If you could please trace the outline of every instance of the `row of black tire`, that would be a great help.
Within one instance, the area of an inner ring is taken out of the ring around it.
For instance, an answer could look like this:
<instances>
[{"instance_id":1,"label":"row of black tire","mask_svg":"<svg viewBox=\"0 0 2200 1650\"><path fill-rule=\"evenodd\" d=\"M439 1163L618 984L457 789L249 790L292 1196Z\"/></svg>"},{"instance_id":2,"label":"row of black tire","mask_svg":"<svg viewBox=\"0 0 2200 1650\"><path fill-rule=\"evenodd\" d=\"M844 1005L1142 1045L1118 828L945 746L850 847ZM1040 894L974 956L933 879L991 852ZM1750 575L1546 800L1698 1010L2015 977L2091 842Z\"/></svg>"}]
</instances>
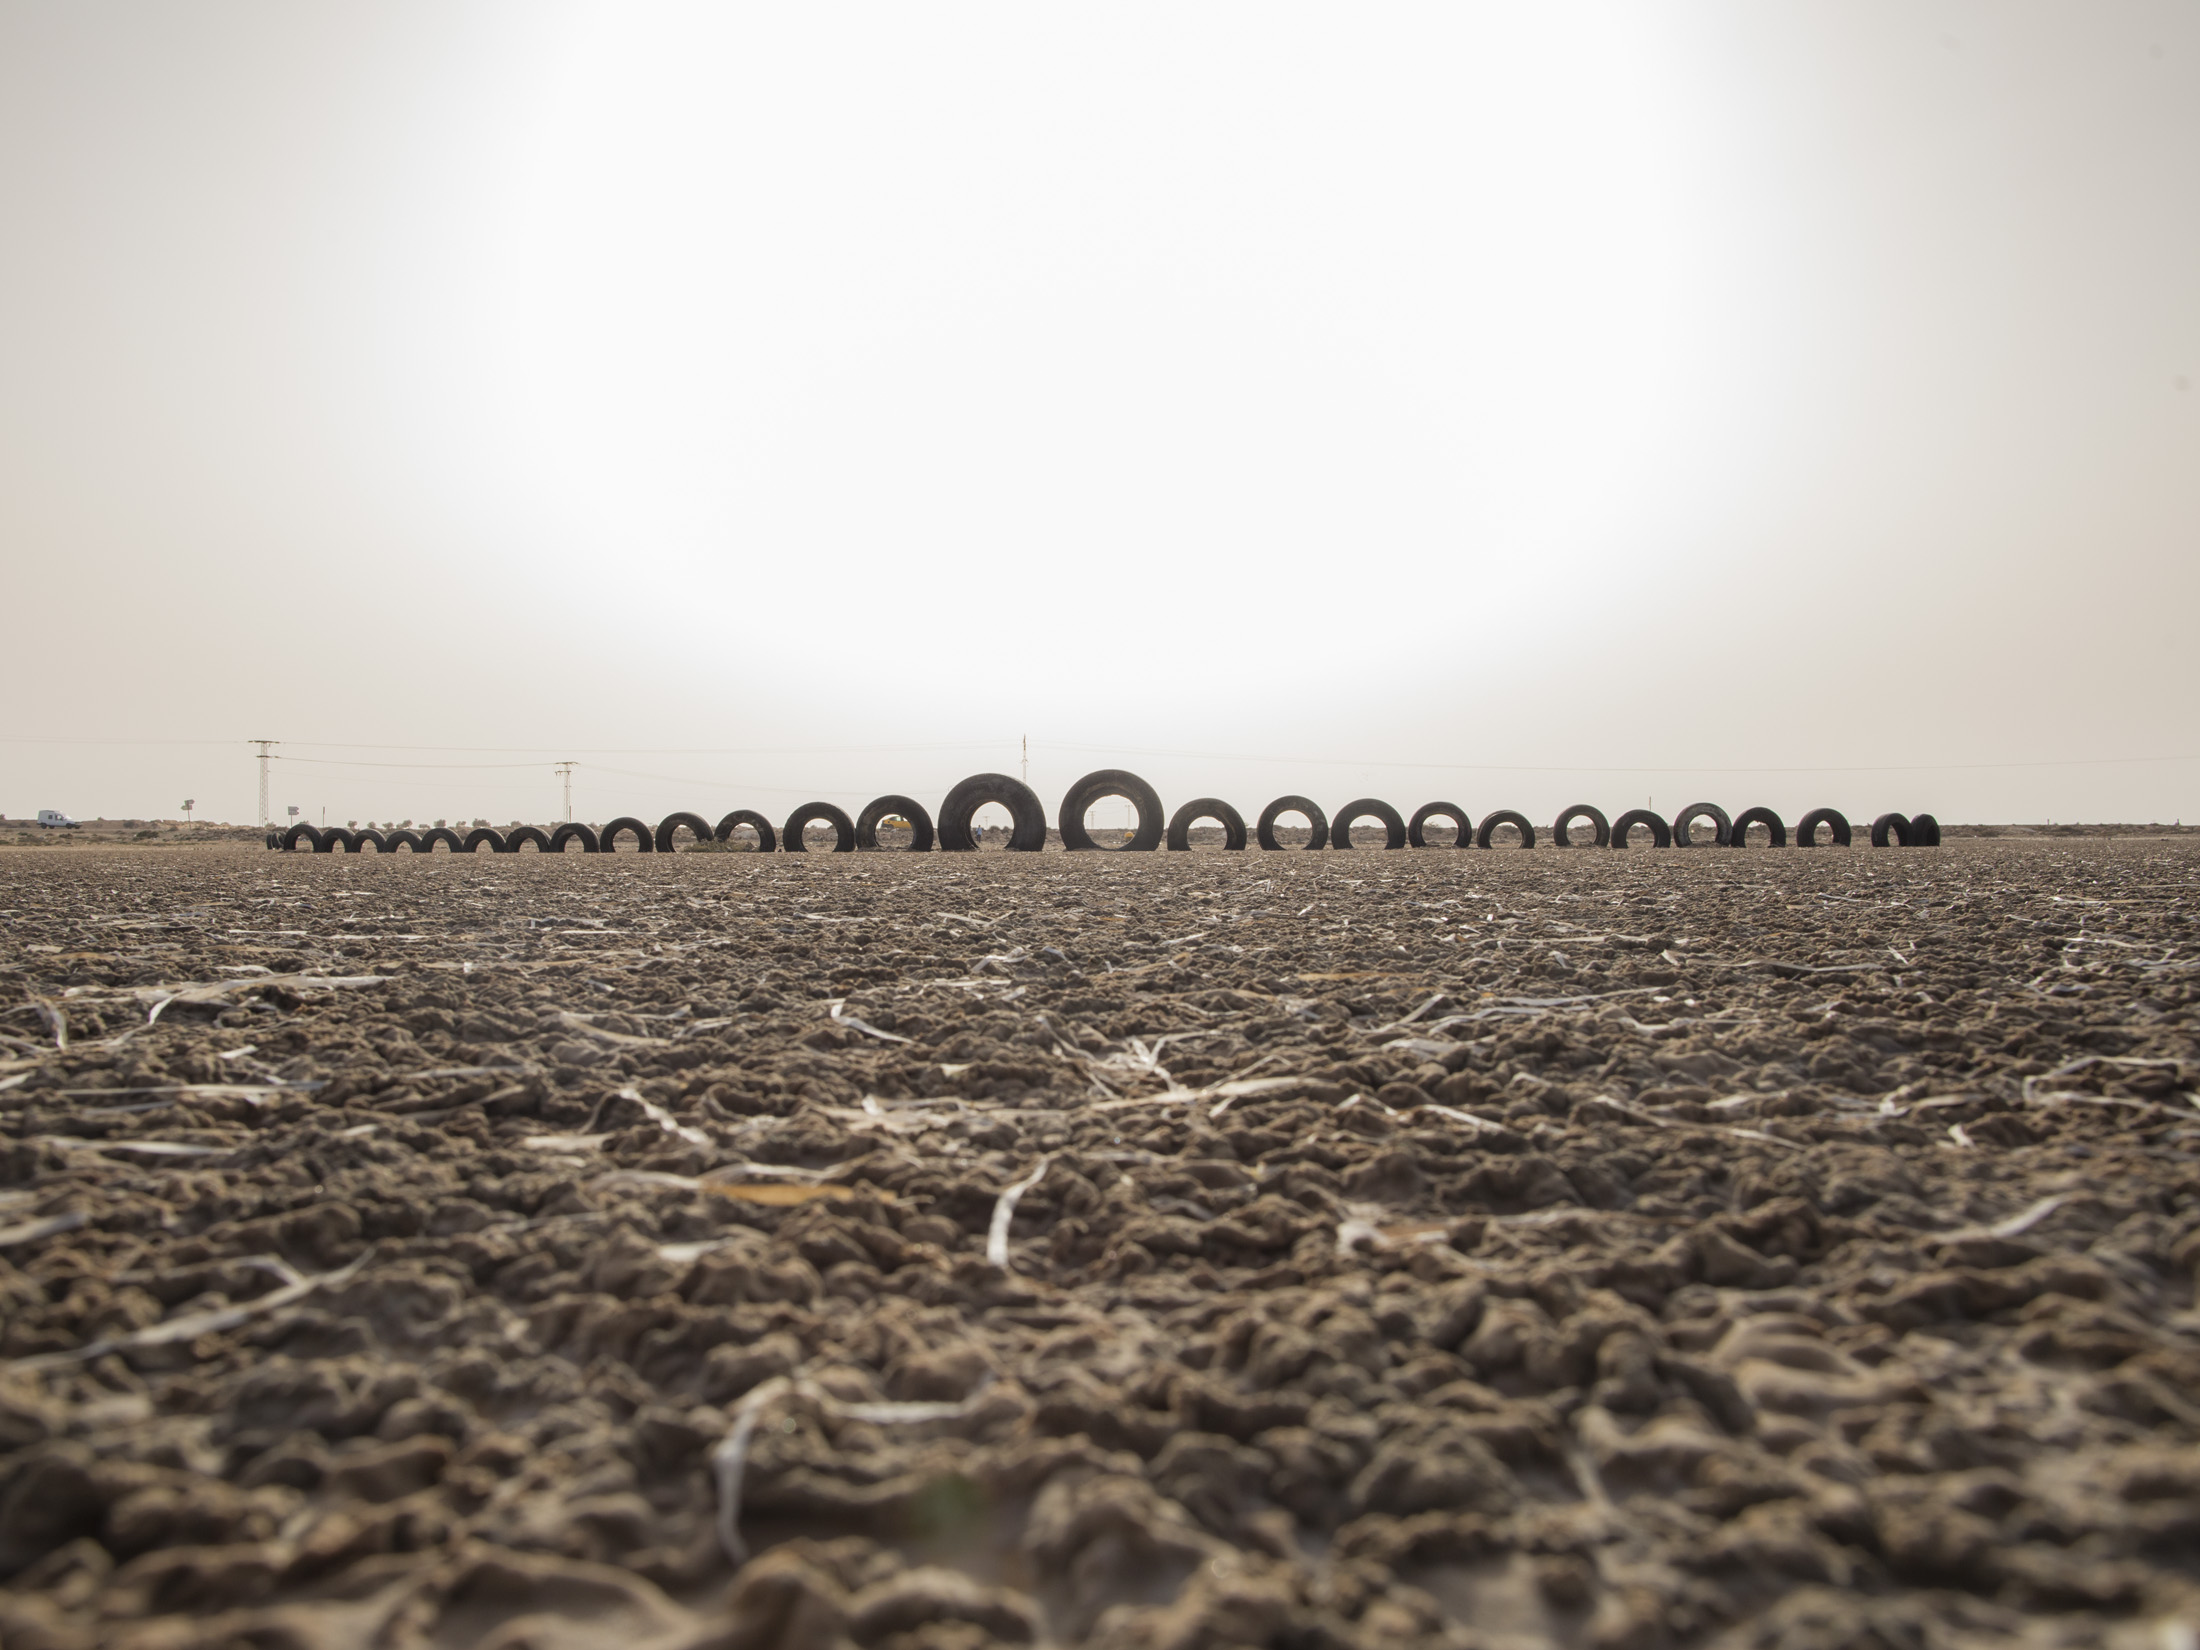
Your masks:
<instances>
[{"instance_id":1,"label":"row of black tire","mask_svg":"<svg viewBox=\"0 0 2200 1650\"><path fill-rule=\"evenodd\" d=\"M778 830L757 811L736 809L711 826L700 814L670 814L653 829L638 817L619 817L596 830L579 823L513 829L354 831L299 823L265 838L271 850L355 853L370 845L380 852L431 852L439 843L458 853L516 853L530 843L543 852L562 853L576 843L586 853L613 851L621 836L632 836L641 852L671 852L681 828L700 840L726 841L744 825L755 833L759 852L804 852L807 827L826 824L835 834L834 852L879 849L878 830L890 818L905 822L911 831L909 851L970 851L978 846L973 816L987 804L999 804L1011 815L1008 849L1038 852L1048 837L1043 804L1029 786L1002 774L979 774L957 784L942 803L937 820L911 797L890 794L873 800L854 820L832 803L811 802L795 810ZM1427 802L1407 820L1391 805L1373 797L1354 800L1332 818L1307 797L1290 795L1273 800L1259 815L1253 837L1263 849L1280 849L1276 822L1294 812L1309 821L1307 848L1350 848L1353 824L1371 818L1384 829L1388 849L1431 847L1424 830L1431 820L1449 820L1456 828L1455 847L1492 847L1495 830L1512 825L1523 848L1536 846L1536 827L1512 809L1494 811L1477 823L1453 802ZM1210 820L1223 827L1225 849L1244 850L1249 842L1244 818L1229 804L1211 796L1194 799L1165 816L1159 796L1145 780L1124 770L1101 770L1083 777L1064 797L1056 818L1060 841L1071 852L1098 848L1085 825L1086 810L1105 797L1129 800L1138 819L1123 851L1189 850L1192 826ZM1577 828L1586 823L1597 847L1625 848L1637 828L1648 829L1655 847L1692 846L1697 821L1711 825L1715 846L1743 846L1750 826L1763 825L1773 847L1787 846L1789 833L1778 813L1756 806L1731 817L1715 803L1694 803L1668 821L1648 809L1630 810L1613 819L1586 803L1562 811L1550 832L1556 847L1575 847ZM1889 813L1872 821L1869 840L1876 846L1938 846L1941 830L1933 815ZM1797 821L1795 846L1815 846L1822 828L1837 847L1851 845L1851 825L1839 811L1819 807Z\"/></svg>"}]
</instances>

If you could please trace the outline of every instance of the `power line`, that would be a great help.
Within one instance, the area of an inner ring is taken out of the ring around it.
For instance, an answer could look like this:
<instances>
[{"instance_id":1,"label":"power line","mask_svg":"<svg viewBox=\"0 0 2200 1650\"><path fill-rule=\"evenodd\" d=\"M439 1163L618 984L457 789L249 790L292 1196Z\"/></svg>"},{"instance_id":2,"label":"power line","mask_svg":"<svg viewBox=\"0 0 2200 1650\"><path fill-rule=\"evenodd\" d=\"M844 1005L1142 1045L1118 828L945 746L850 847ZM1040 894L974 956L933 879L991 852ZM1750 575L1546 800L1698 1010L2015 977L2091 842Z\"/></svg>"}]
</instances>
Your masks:
<instances>
[{"instance_id":1,"label":"power line","mask_svg":"<svg viewBox=\"0 0 2200 1650\"><path fill-rule=\"evenodd\" d=\"M1042 744L1042 750L1290 766L1374 767L1458 772L1590 774L1723 774L1752 775L2019 770L2065 767L2200 762L2200 755L2051 759L2006 762L1752 765L1617 765L1472 763L1271 755L1072 743ZM949 746L793 747L773 751L724 749L718 750L668 748L640 754L754 755L771 754L814 756L868 751L887 753L990 748L990 744ZM276 759L338 766L475 771L539 766L534 763L394 763L284 756ZM686 783L720 783L630 772L629 777L657 778ZM350 748L460 750L475 747L323 747ZM478 747L499 754L520 748ZM591 763L599 772L627 772ZM1028 775L1028 740L1024 741L1024 767ZM599 753L628 754L601 747Z\"/></svg>"},{"instance_id":2,"label":"power line","mask_svg":"<svg viewBox=\"0 0 2200 1650\"><path fill-rule=\"evenodd\" d=\"M126 739L60 736L0 736L0 744L38 744L167 747L231 747L239 741L232 739ZM260 743L248 739L245 743Z\"/></svg>"},{"instance_id":3,"label":"power line","mask_svg":"<svg viewBox=\"0 0 2200 1650\"><path fill-rule=\"evenodd\" d=\"M559 752L604 755L654 755L757 756L835 754L859 754L994 749L1007 741L1003 738L954 741L842 745L806 745L783 747L590 747L563 745L555 747L502 747L293 741L289 743L306 748L385 751L423 751L445 753L528 754L553 755ZM110 741L114 743L220 743L193 741Z\"/></svg>"},{"instance_id":4,"label":"power line","mask_svg":"<svg viewBox=\"0 0 2200 1650\"><path fill-rule=\"evenodd\" d=\"M376 782L375 794L393 790L431 793L446 798L456 794L462 782L443 780L429 781L421 780L390 779ZM501 796L540 796L540 786L513 782L483 781L464 785L464 792L471 795L494 794Z\"/></svg>"},{"instance_id":5,"label":"power line","mask_svg":"<svg viewBox=\"0 0 2200 1650\"><path fill-rule=\"evenodd\" d=\"M606 767L601 765L589 765L593 772L603 774L740 793L759 792L789 796L813 797L835 795L854 797L861 793L838 788L813 786L799 787L759 785L746 782L667 775Z\"/></svg>"},{"instance_id":6,"label":"power line","mask_svg":"<svg viewBox=\"0 0 2200 1650\"><path fill-rule=\"evenodd\" d=\"M1884 764L1698 765L1535 764L1439 762L1253 754L1042 741L1042 750L1254 763L1282 766L1382 767L1464 772L1528 772L1582 774L1791 774L1971 771L2200 762L2197 754L1980 762ZM600 755L664 754L745 756L780 755L889 754L996 748L1000 740L898 745L765 747L563 747ZM477 747L326 745L304 742L315 748L457 751L476 750L491 754L517 754L535 747ZM361 766L523 767L533 764L379 764L356 762ZM1026 735L1021 742L1027 771L1029 741ZM287 758L291 760L331 761L336 759Z\"/></svg>"},{"instance_id":7,"label":"power line","mask_svg":"<svg viewBox=\"0 0 2200 1650\"><path fill-rule=\"evenodd\" d=\"M545 764L538 762L463 763L426 763L376 762L345 759L325 759L293 756L285 754L275 758L285 762L335 766L414 770L486 771L510 769L541 769Z\"/></svg>"},{"instance_id":8,"label":"power line","mask_svg":"<svg viewBox=\"0 0 2200 1650\"><path fill-rule=\"evenodd\" d=\"M326 749L401 752L416 751L455 754L566 756L609 755L790 756L885 754L997 749L1014 737L1005 735L995 738L935 742L767 747L582 747L571 745L531 747L341 742L302 740L282 741L294 749ZM0 745L40 745L160 748L207 748L234 747L236 739L133 738L0 735Z\"/></svg>"},{"instance_id":9,"label":"power line","mask_svg":"<svg viewBox=\"0 0 2200 1650\"><path fill-rule=\"evenodd\" d=\"M1267 764L1273 766L1385 767L1465 772L1527 772L1573 774L1804 774L1963 771L2200 762L2200 755L2065 759L2010 762L1760 766L1623 766L1416 762L1358 758L1326 758L1176 750L1064 743L1051 748L1067 751Z\"/></svg>"},{"instance_id":10,"label":"power line","mask_svg":"<svg viewBox=\"0 0 2200 1650\"><path fill-rule=\"evenodd\" d=\"M1042 742L1042 750L1290 766L1323 766L1460 772L1586 774L1725 774L1746 775L1990 771L2200 763L2200 754L2180 754L1978 762L1881 763L1877 764L1693 765L1540 764L1403 761L1362 757L1337 758L1089 744ZM1005 739L929 743L773 747L493 747L288 741L304 748L518 755L580 750L583 755L813 756L916 753L998 749ZM165 739L0 735L0 745L165 748L232 748L241 741L229 739ZM538 767L536 762L468 763L405 763L307 757L285 754L271 759L320 765L476 771ZM276 741L245 740L248 745L268 746Z\"/></svg>"}]
</instances>

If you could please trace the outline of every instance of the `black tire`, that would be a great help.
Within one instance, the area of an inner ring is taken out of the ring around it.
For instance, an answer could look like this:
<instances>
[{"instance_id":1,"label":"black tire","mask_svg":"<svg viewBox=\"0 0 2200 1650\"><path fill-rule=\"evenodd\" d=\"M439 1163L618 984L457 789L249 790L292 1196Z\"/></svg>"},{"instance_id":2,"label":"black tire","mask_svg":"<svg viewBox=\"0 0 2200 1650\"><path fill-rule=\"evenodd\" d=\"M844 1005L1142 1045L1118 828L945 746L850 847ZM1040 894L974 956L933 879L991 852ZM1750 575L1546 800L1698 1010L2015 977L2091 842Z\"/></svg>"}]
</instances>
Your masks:
<instances>
[{"instance_id":1,"label":"black tire","mask_svg":"<svg viewBox=\"0 0 2200 1650\"><path fill-rule=\"evenodd\" d=\"M282 845L280 832L270 830L265 833L265 845L268 850L280 851Z\"/></svg>"},{"instance_id":2,"label":"black tire","mask_svg":"<svg viewBox=\"0 0 2200 1650\"><path fill-rule=\"evenodd\" d=\"M1871 845L1876 848L1895 846L1906 847L1911 845L1909 818L1894 811L1877 817L1872 823L1869 834Z\"/></svg>"},{"instance_id":3,"label":"black tire","mask_svg":"<svg viewBox=\"0 0 2200 1650\"><path fill-rule=\"evenodd\" d=\"M882 823L889 817L899 817L908 820L912 833L912 839L906 851L916 853L932 851L935 843L935 830L930 813L910 797L887 794L875 799L864 808L856 819L856 846L859 851L881 851L877 833Z\"/></svg>"},{"instance_id":4,"label":"black tire","mask_svg":"<svg viewBox=\"0 0 2200 1650\"><path fill-rule=\"evenodd\" d=\"M1728 846L1732 838L1732 819L1717 803L1697 802L1684 807L1672 820L1669 827L1674 845L1681 847L1694 846L1691 831L1692 822L1699 817L1709 818L1714 823L1715 833L1712 845Z\"/></svg>"},{"instance_id":5,"label":"black tire","mask_svg":"<svg viewBox=\"0 0 2200 1650\"><path fill-rule=\"evenodd\" d=\"M963 779L944 798L937 816L938 845L943 852L977 851L972 822L976 810L989 803L1002 805L1011 813L1013 824L1008 849L1019 852L1038 852L1044 849L1047 829L1043 805L1034 791L1017 779L996 773L983 773Z\"/></svg>"},{"instance_id":6,"label":"black tire","mask_svg":"<svg viewBox=\"0 0 2200 1650\"><path fill-rule=\"evenodd\" d=\"M1910 845L1922 847L1939 847L1941 842L1941 829L1936 817L1928 813L1922 813L1910 819Z\"/></svg>"},{"instance_id":7,"label":"black tire","mask_svg":"<svg viewBox=\"0 0 2200 1650\"><path fill-rule=\"evenodd\" d=\"M1284 796L1274 800L1261 812L1256 827L1256 838L1263 850L1280 850L1282 846L1275 836L1276 821L1282 814L1295 811L1305 815L1311 828L1307 849L1321 849L1327 846L1330 834L1327 816L1313 801L1301 796Z\"/></svg>"},{"instance_id":8,"label":"black tire","mask_svg":"<svg viewBox=\"0 0 2200 1650\"><path fill-rule=\"evenodd\" d=\"M309 824L301 821L290 826L282 833L281 844L283 851L295 852L303 842L308 852L322 852L319 832Z\"/></svg>"},{"instance_id":9,"label":"black tire","mask_svg":"<svg viewBox=\"0 0 2200 1650\"><path fill-rule=\"evenodd\" d=\"M370 828L353 833L353 852L362 852L370 843L379 855L388 852L387 839L378 831Z\"/></svg>"},{"instance_id":10,"label":"black tire","mask_svg":"<svg viewBox=\"0 0 2200 1650\"><path fill-rule=\"evenodd\" d=\"M1671 828L1664 819L1647 809L1636 809L1627 811L1613 821L1609 846L1614 849L1625 850L1629 845L1629 836L1636 825L1646 825L1652 830L1653 846L1660 849L1670 848L1673 840Z\"/></svg>"},{"instance_id":11,"label":"black tire","mask_svg":"<svg viewBox=\"0 0 2200 1650\"><path fill-rule=\"evenodd\" d=\"M710 825L698 815L686 812L677 812L665 817L658 825L654 834L654 849L659 853L671 853L675 851L674 834L679 827L686 826L699 843L713 839Z\"/></svg>"},{"instance_id":12,"label":"black tire","mask_svg":"<svg viewBox=\"0 0 2200 1650\"><path fill-rule=\"evenodd\" d=\"M1161 847L1166 827L1166 815L1157 792L1144 779L1126 770L1098 770L1077 780L1064 795L1057 811L1057 827L1064 851L1103 851L1090 835L1083 819L1088 808L1103 797L1118 796L1131 802L1137 814L1137 825L1130 838L1117 852L1148 852Z\"/></svg>"},{"instance_id":13,"label":"black tire","mask_svg":"<svg viewBox=\"0 0 2200 1650\"><path fill-rule=\"evenodd\" d=\"M1513 825L1521 834L1521 848L1532 849L1537 845L1534 827L1525 816L1513 810L1499 810L1486 816L1481 823L1476 838L1478 845L1485 850L1491 847L1494 832L1497 827L1508 824Z\"/></svg>"},{"instance_id":14,"label":"black tire","mask_svg":"<svg viewBox=\"0 0 2200 1650\"><path fill-rule=\"evenodd\" d=\"M616 853L616 840L623 833L629 833L636 837L638 852L649 853L655 851L655 842L649 827L640 819L630 816L622 816L607 823L598 833L599 852Z\"/></svg>"},{"instance_id":15,"label":"black tire","mask_svg":"<svg viewBox=\"0 0 2200 1650\"><path fill-rule=\"evenodd\" d=\"M323 853L357 853L357 839L346 828L330 827L321 832L321 840L316 851Z\"/></svg>"},{"instance_id":16,"label":"black tire","mask_svg":"<svg viewBox=\"0 0 2200 1650\"><path fill-rule=\"evenodd\" d=\"M1166 838L1169 851L1190 851L1189 832L1194 823L1203 819L1215 819L1225 830L1225 851L1244 851L1247 845L1248 835L1243 818L1231 805L1217 798L1202 797L1181 805L1169 819Z\"/></svg>"},{"instance_id":17,"label":"black tire","mask_svg":"<svg viewBox=\"0 0 2200 1650\"><path fill-rule=\"evenodd\" d=\"M488 846L493 854L503 854L510 851L503 835L492 827L483 827L472 830L465 838L461 852L474 855L484 845Z\"/></svg>"},{"instance_id":18,"label":"black tire","mask_svg":"<svg viewBox=\"0 0 2200 1650\"><path fill-rule=\"evenodd\" d=\"M1354 846L1349 835L1351 826L1356 819L1365 817L1377 819L1384 827L1386 833L1385 850L1403 849L1407 842L1406 822L1392 805L1375 798L1361 798L1347 804L1331 821L1330 844L1333 849L1349 849Z\"/></svg>"},{"instance_id":19,"label":"black tire","mask_svg":"<svg viewBox=\"0 0 2200 1650\"><path fill-rule=\"evenodd\" d=\"M1753 824L1764 824L1768 831L1769 845L1776 848L1787 846L1788 836L1783 820L1775 811L1767 807L1752 806L1735 817L1729 834L1728 845L1734 847L1746 846L1748 828Z\"/></svg>"},{"instance_id":20,"label":"black tire","mask_svg":"<svg viewBox=\"0 0 2200 1650\"><path fill-rule=\"evenodd\" d=\"M462 841L453 829L438 826L422 833L420 837L421 852L431 854L439 841L445 844L454 855L464 851Z\"/></svg>"},{"instance_id":21,"label":"black tire","mask_svg":"<svg viewBox=\"0 0 2200 1650\"><path fill-rule=\"evenodd\" d=\"M852 853L856 847L856 826L847 814L836 806L822 801L814 801L803 805L790 814L782 827L781 840L786 853L805 853L804 830L809 823L820 821L829 823L837 834L833 853Z\"/></svg>"},{"instance_id":22,"label":"black tire","mask_svg":"<svg viewBox=\"0 0 2200 1650\"><path fill-rule=\"evenodd\" d=\"M776 828L766 817L754 810L738 809L724 816L718 823L713 833L714 839L722 843L730 841L733 830L746 824L757 833L758 841L756 852L767 854L777 851L778 839Z\"/></svg>"},{"instance_id":23,"label":"black tire","mask_svg":"<svg viewBox=\"0 0 2200 1650\"><path fill-rule=\"evenodd\" d=\"M421 838L415 833L406 829L399 829L387 833L384 839L384 853L394 854L401 848L406 848L417 854L422 851Z\"/></svg>"},{"instance_id":24,"label":"black tire","mask_svg":"<svg viewBox=\"0 0 2200 1650\"><path fill-rule=\"evenodd\" d=\"M583 853L592 854L600 851L599 841L596 833L584 824L577 822L569 822L558 825L551 834L549 852L563 854L569 843L576 841L581 843Z\"/></svg>"},{"instance_id":25,"label":"black tire","mask_svg":"<svg viewBox=\"0 0 2200 1650\"><path fill-rule=\"evenodd\" d=\"M1429 802L1418 808L1407 824L1407 842L1416 850L1432 846L1426 839L1425 828L1430 819L1447 818L1456 823L1457 833L1453 847L1465 849L1474 847L1474 824L1467 812L1456 804L1447 802Z\"/></svg>"},{"instance_id":26,"label":"black tire","mask_svg":"<svg viewBox=\"0 0 2200 1650\"><path fill-rule=\"evenodd\" d=\"M1586 818L1592 826L1594 847L1603 848L1610 846L1612 827L1606 815L1595 806L1583 803L1572 805L1561 813L1554 823L1552 832L1554 844L1562 849L1574 846L1570 833L1570 824L1577 819Z\"/></svg>"},{"instance_id":27,"label":"black tire","mask_svg":"<svg viewBox=\"0 0 2200 1650\"><path fill-rule=\"evenodd\" d=\"M1846 848L1852 845L1852 834L1849 822L1837 809L1819 808L1806 813L1798 822L1795 835L1795 846L1802 848L1816 847L1816 832L1821 823L1831 828L1833 845Z\"/></svg>"},{"instance_id":28,"label":"black tire","mask_svg":"<svg viewBox=\"0 0 2200 1650\"><path fill-rule=\"evenodd\" d=\"M506 851L515 854L521 851L522 845L532 842L540 853L552 852L549 836L538 828L530 825L522 825L512 829L506 836Z\"/></svg>"}]
</instances>

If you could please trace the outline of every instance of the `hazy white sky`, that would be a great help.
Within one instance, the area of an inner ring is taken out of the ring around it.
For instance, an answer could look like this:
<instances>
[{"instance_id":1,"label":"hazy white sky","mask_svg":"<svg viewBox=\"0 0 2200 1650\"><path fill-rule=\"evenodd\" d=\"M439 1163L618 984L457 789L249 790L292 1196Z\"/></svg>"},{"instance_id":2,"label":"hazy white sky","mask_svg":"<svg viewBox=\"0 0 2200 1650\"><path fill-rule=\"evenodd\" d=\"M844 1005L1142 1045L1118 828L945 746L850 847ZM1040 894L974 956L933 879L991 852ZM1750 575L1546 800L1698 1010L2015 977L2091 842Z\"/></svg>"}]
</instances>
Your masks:
<instances>
[{"instance_id":1,"label":"hazy white sky","mask_svg":"<svg viewBox=\"0 0 2200 1650\"><path fill-rule=\"evenodd\" d=\"M555 756L579 758L581 817L940 793L1032 741L1032 781L1049 802L1089 767L1135 766L1173 803L1214 791L1250 813L1279 792L1516 807L1545 820L1563 803L1934 809L1945 819L2200 817L2192 639L2200 559L2200 7L2178 3L1303 8L134 4L0 2L0 558L9 618L0 812L253 817L252 736L286 740L274 801L333 818L556 817Z\"/></svg>"}]
</instances>

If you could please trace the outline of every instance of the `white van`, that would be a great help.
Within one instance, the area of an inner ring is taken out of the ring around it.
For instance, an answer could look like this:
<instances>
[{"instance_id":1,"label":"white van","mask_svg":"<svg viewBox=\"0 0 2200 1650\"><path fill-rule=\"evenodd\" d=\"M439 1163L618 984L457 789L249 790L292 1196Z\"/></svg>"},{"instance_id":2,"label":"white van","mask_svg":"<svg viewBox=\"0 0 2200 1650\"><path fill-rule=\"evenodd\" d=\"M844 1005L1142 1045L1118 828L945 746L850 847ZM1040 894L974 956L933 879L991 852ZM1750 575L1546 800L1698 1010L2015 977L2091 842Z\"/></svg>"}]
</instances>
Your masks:
<instances>
[{"instance_id":1,"label":"white van","mask_svg":"<svg viewBox=\"0 0 2200 1650\"><path fill-rule=\"evenodd\" d=\"M78 828L78 822L56 810L43 809L38 812L37 823L42 828Z\"/></svg>"}]
</instances>

